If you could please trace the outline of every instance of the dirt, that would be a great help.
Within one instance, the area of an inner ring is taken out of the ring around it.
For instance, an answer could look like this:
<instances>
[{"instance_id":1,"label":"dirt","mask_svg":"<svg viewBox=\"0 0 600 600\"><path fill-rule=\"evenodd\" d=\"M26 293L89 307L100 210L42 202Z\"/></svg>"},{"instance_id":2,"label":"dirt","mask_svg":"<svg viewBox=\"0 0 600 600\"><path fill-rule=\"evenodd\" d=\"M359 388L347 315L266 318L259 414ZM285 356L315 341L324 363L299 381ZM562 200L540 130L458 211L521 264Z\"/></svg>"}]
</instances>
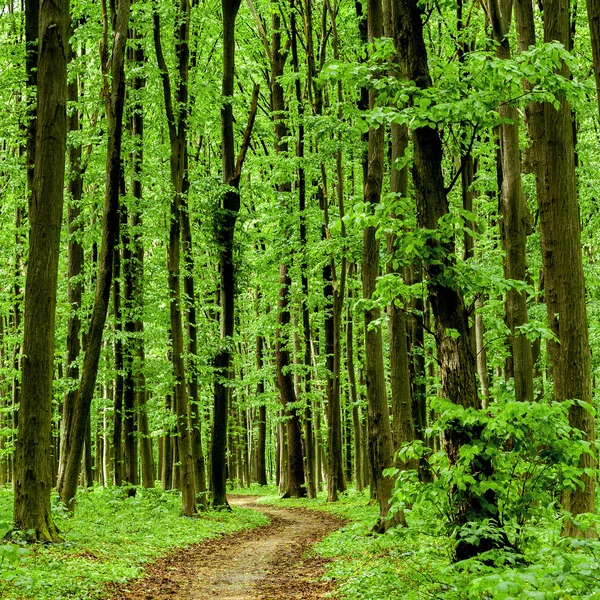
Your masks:
<instances>
[{"instance_id":1,"label":"dirt","mask_svg":"<svg viewBox=\"0 0 600 600\"><path fill-rule=\"evenodd\" d=\"M323 598L334 589L334 581L320 581L328 561L309 552L312 545L343 525L343 521L331 514L304 509L258 506L254 497L228 497L231 506L257 510L269 516L271 523L266 526L206 541L171 554L146 568L147 577L111 589L112 600L203 600L207 599L232 600L303 600Z\"/></svg>"}]
</instances>

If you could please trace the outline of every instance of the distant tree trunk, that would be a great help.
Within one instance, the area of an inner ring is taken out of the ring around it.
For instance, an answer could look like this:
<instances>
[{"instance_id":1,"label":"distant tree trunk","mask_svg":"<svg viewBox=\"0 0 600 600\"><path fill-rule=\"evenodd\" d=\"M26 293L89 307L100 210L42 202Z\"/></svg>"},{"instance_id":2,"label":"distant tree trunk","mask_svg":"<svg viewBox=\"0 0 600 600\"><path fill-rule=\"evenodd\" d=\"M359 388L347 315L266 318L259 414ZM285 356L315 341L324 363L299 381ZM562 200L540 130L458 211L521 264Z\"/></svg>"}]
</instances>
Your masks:
<instances>
[{"instance_id":1,"label":"distant tree trunk","mask_svg":"<svg viewBox=\"0 0 600 600\"><path fill-rule=\"evenodd\" d=\"M50 507L51 473L50 464L51 446L52 385L54 353L54 333L59 251L63 204L67 124L66 115L69 2L64 0L42 4L39 13L39 59L37 65L37 93L36 164L29 206L29 259L26 278L22 380L22 390L15 459L14 504L14 525L16 529L33 533L32 537L41 542L56 542L60 540L57 529L52 520Z\"/></svg>"},{"instance_id":2,"label":"distant tree trunk","mask_svg":"<svg viewBox=\"0 0 600 600\"><path fill-rule=\"evenodd\" d=\"M201 431L202 421L200 417L197 357L198 351L195 290L194 281L194 264L192 242L192 237L187 199L187 193L182 198L183 203L181 212L182 226L182 241L184 258L185 272L183 280L184 284L184 292L187 299L185 311L189 358L188 375L189 382L188 386L190 401L190 420L192 432L192 449L194 461L197 492L200 496L200 503L203 510L207 508L206 487L206 475L205 460L202 445L202 435Z\"/></svg>"},{"instance_id":3,"label":"distant tree trunk","mask_svg":"<svg viewBox=\"0 0 600 600\"><path fill-rule=\"evenodd\" d=\"M362 440L362 427L359 409L359 401L357 391L355 366L354 361L354 337L352 312L353 294L352 289L349 285L347 294L349 303L347 308L346 317L346 365L348 373L348 379L352 412L353 434L354 458L354 477L356 489L359 493L363 488L363 471L362 467L363 463ZM352 261L348 267L348 279L351 280L354 275L355 266Z\"/></svg>"},{"instance_id":4,"label":"distant tree trunk","mask_svg":"<svg viewBox=\"0 0 600 600\"><path fill-rule=\"evenodd\" d=\"M88 334L80 386L75 405L72 430L70 434L67 446L69 450L65 463L64 483L58 491L62 502L73 508L82 454L85 432L89 418L89 412L94 393L102 344L102 336L108 307L113 268L113 257L119 229L119 200L122 126L125 89L124 63L130 8L130 0L118 0L118 13L114 22L114 42L110 62L108 58L108 17L104 0L102 4L103 24L102 61L103 75L106 97L106 108L108 127L108 144L106 164L106 185L102 226L102 243L98 266L94 304ZM108 76L109 69L111 74L109 89Z\"/></svg>"},{"instance_id":5,"label":"distant tree trunk","mask_svg":"<svg viewBox=\"0 0 600 600\"><path fill-rule=\"evenodd\" d=\"M265 456L266 442L266 406L262 401L262 397L264 393L264 381L261 377L257 385L257 389L256 394L258 399L261 403L259 407L258 432L256 450L256 480L259 485L267 485L266 464ZM264 340L259 334L256 338L256 361L257 369L260 373L263 367L263 350Z\"/></svg>"},{"instance_id":6,"label":"distant tree trunk","mask_svg":"<svg viewBox=\"0 0 600 600\"><path fill-rule=\"evenodd\" d=\"M547 149L545 176L546 193L538 200L547 307L549 323L559 342L551 342L555 347L551 355L555 399L560 400L572 399L592 403L590 354L586 308L585 287L581 249L581 231L576 186L574 145L571 107L563 96L557 111L550 102L543 105ZM570 50L569 0L547 0L544 4L544 42L559 41ZM574 515L594 511L594 477L583 475L584 488L567 492L564 507ZM594 418L586 409L575 402L568 412L571 426L582 431L584 438L591 443L595 442ZM565 524L564 531L566 535L584 535L569 519ZM594 469L595 462L591 454L583 454L580 467ZM568 66L564 63L559 73L568 78Z\"/></svg>"},{"instance_id":7,"label":"distant tree trunk","mask_svg":"<svg viewBox=\"0 0 600 600\"><path fill-rule=\"evenodd\" d=\"M597 96L599 111L600 113L600 4L594 0L587 0L587 9L590 32L594 70L596 82Z\"/></svg>"},{"instance_id":8,"label":"distant tree trunk","mask_svg":"<svg viewBox=\"0 0 600 600\"><path fill-rule=\"evenodd\" d=\"M526 243L528 224L528 214L521 183L521 162L519 146L519 123L517 106L509 102L502 102L499 108L499 114L506 121L500 126L501 188L500 192L501 238L505 253L504 266L505 277L512 280L526 281ZM527 337L519 331L519 327L526 324L528 320L525 292L512 289L507 292L506 303L506 320L511 333L510 340L512 359L512 368L515 386L515 396L518 401L533 401L533 365L531 344ZM502 0L489 0L489 11L494 38L497 44L496 56L504 61L511 58L510 46L508 36L512 11L512 0L508 3Z\"/></svg>"},{"instance_id":9,"label":"distant tree trunk","mask_svg":"<svg viewBox=\"0 0 600 600\"><path fill-rule=\"evenodd\" d=\"M124 465L125 469L124 478L129 487L128 492L129 497L135 495L135 488L139 483L138 468L136 408L135 404L136 396L136 374L141 366L135 364L136 358L136 346L139 341L134 338L136 328L134 299L135 273L134 258L128 224L128 210L125 204L121 207L121 236L123 283L123 329L124 333L123 354L123 419Z\"/></svg>"},{"instance_id":10,"label":"distant tree trunk","mask_svg":"<svg viewBox=\"0 0 600 600\"><path fill-rule=\"evenodd\" d=\"M113 403L113 431L112 440L114 451L114 482L116 486L122 486L124 476L123 435L123 417L124 383L123 368L124 364L123 351L122 328L121 287L121 249L117 246L114 251L113 278L113 308L115 337L114 344L114 358L115 380Z\"/></svg>"}]
</instances>

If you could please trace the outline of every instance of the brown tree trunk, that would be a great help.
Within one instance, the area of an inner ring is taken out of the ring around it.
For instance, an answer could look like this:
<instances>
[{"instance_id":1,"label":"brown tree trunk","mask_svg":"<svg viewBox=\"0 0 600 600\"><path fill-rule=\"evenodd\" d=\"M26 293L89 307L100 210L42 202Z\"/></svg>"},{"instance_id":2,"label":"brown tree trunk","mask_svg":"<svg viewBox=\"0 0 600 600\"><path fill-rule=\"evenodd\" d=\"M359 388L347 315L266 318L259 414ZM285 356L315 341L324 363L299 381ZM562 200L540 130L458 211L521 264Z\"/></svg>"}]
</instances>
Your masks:
<instances>
[{"instance_id":1,"label":"brown tree trunk","mask_svg":"<svg viewBox=\"0 0 600 600\"><path fill-rule=\"evenodd\" d=\"M354 476L356 491L359 492L363 490L363 463L362 440L362 427L359 409L359 401L357 392L355 367L354 360L354 333L352 312L353 296L352 288L348 285L348 303L346 314L346 363L352 412L353 432L354 460ZM355 266L352 261L348 267L348 279L351 280L354 275Z\"/></svg>"},{"instance_id":2,"label":"brown tree trunk","mask_svg":"<svg viewBox=\"0 0 600 600\"><path fill-rule=\"evenodd\" d=\"M587 0L587 9L590 32L592 52L594 70L596 82L597 96L599 111L600 113L600 4L595 0Z\"/></svg>"},{"instance_id":3,"label":"brown tree trunk","mask_svg":"<svg viewBox=\"0 0 600 600\"><path fill-rule=\"evenodd\" d=\"M454 262L454 239L440 240L433 235L428 242L435 256L441 259L427 265L430 278L428 286L429 297L435 318L434 331L440 368L442 395L455 404L472 409L480 408L475 373L475 362L469 333L468 314L460 289L451 272ZM450 212L442 174L442 146L438 131L427 126L413 130L414 151L413 176L416 194L418 223L421 228L433 231L438 229L440 220ZM424 89L431 86L420 10L415 0L398 0L393 4L396 41L401 68L405 77ZM494 518L495 493L485 493L484 502L468 487L464 490L453 490L453 500L456 524L460 527L469 521ZM480 435L477 427L468 428L450 426L445 433L445 443L450 465L454 465L458 459L461 446ZM456 559L463 560L507 541L483 537L477 545L459 538L456 550ZM481 460L478 471L473 473L473 477L489 476L493 470L489 461Z\"/></svg>"},{"instance_id":4,"label":"brown tree trunk","mask_svg":"<svg viewBox=\"0 0 600 600\"><path fill-rule=\"evenodd\" d=\"M259 485L267 485L266 464L266 406L261 400L264 393L264 381L261 377L257 385L257 397L261 403L259 406L258 431L256 450L256 480ZM256 336L256 359L257 369L260 373L263 367L263 348L264 342L262 336Z\"/></svg>"},{"instance_id":5,"label":"brown tree trunk","mask_svg":"<svg viewBox=\"0 0 600 600\"><path fill-rule=\"evenodd\" d=\"M365 332L365 367L368 411L369 417L369 450L373 480L376 486L380 512L380 519L376 529L383 531L404 519L403 513L399 511L389 520L388 515L393 483L391 477L383 477L383 471L393 466L393 445L386 392L379 307L373 306L365 310L364 316ZM383 179L384 145L384 127L370 127L369 132L368 155L368 170L364 188L365 201L372 214L380 202ZM373 295L380 272L379 263L379 240L376 235L376 227L368 224L363 233L362 278L363 298L370 302ZM383 16L381 0L368 0L368 13L369 42L373 43L383 36ZM369 94L369 108L373 109L376 105L376 92L372 90Z\"/></svg>"},{"instance_id":6,"label":"brown tree trunk","mask_svg":"<svg viewBox=\"0 0 600 600\"><path fill-rule=\"evenodd\" d=\"M14 502L14 525L16 529L33 533L32 537L39 541L55 542L60 540L57 529L52 520L50 507L51 471L50 466L53 362L54 358L54 332L59 251L63 204L67 126L66 116L69 1L58 0L53 3L44 3L39 10L39 59L37 65L37 93L36 164L29 207L29 258L26 280L21 404L15 458Z\"/></svg>"},{"instance_id":7,"label":"brown tree trunk","mask_svg":"<svg viewBox=\"0 0 600 600\"><path fill-rule=\"evenodd\" d=\"M64 400L61 423L60 458L58 481L62 479L60 468L64 466L64 458L67 454L66 445L69 431L72 425L72 419L79 378L79 368L77 360L81 349L81 320L79 314L83 290L82 274L84 259L83 247L79 241L83 227L80 217L83 186L82 148L80 144L69 147L69 174L67 186L68 266L68 301L70 308L67 331L66 376L71 384ZM75 77L68 85L68 101L76 103L79 99L80 90L79 78ZM67 119L68 132L76 132L80 130L80 113L76 108ZM71 61L75 54L71 48L69 53Z\"/></svg>"},{"instance_id":8,"label":"brown tree trunk","mask_svg":"<svg viewBox=\"0 0 600 600\"><path fill-rule=\"evenodd\" d=\"M170 143L170 174L174 192L170 208L170 222L169 245L167 258L170 299L170 318L172 349L173 372L175 381L173 401L177 418L177 448L179 470L175 473L182 492L182 513L188 517L197 513L196 497L195 469L188 412L188 398L184 357L184 344L181 296L181 217L183 197L188 191L187 168L188 170L187 123L189 108L188 81L189 65L190 0L181 0L178 9L175 37L175 49L178 77L174 98L171 91L171 81L163 53L160 32L160 19L158 13L154 12L154 41L157 60L161 75ZM175 99L178 108L177 117L173 104Z\"/></svg>"},{"instance_id":9,"label":"brown tree trunk","mask_svg":"<svg viewBox=\"0 0 600 600\"><path fill-rule=\"evenodd\" d=\"M135 395L134 404L138 412L139 443L141 463L141 483L144 488L154 488L156 473L148 422L147 405L148 394L144 372L145 361L143 312L144 300L144 250L142 236L142 180L144 115L139 93L146 83L142 76L135 76L132 83L133 88L137 93L133 102L130 128L133 145L132 155L131 194L134 199L129 210L128 227L131 235L132 251L132 263L130 269L132 280L132 290L131 301L133 313L134 350L132 358L134 369L134 383ZM132 59L140 66L146 63L140 35L136 29L132 36L137 44L132 52Z\"/></svg>"},{"instance_id":10,"label":"brown tree trunk","mask_svg":"<svg viewBox=\"0 0 600 600\"><path fill-rule=\"evenodd\" d=\"M538 200L547 307L549 321L559 343L553 342L554 350L551 354L554 385L554 395L557 400L580 400L592 404L590 355L586 309L585 286L581 249L581 232L575 173L575 159L571 109L568 101L562 97L557 111L550 102L543 105L546 139L545 194ZM544 42L560 41L570 50L569 0L547 0L544 4ZM594 511L594 477L583 475L584 488L566 493L565 507L573 515ZM594 418L586 409L575 402L569 410L569 419L571 426L582 431L584 438L591 443L595 441ZM583 535L572 521L568 519L563 530L566 535ZM596 468L591 454L584 454L580 466L591 469ZM568 67L564 64L559 72L565 77L569 76Z\"/></svg>"},{"instance_id":11,"label":"brown tree trunk","mask_svg":"<svg viewBox=\"0 0 600 600\"><path fill-rule=\"evenodd\" d=\"M507 279L525 282L526 278L526 241L528 225L528 214L521 183L521 162L519 144L519 119L516 103L502 102L499 108L499 115L504 121L500 128L501 185L500 193L501 233L502 244L505 252L504 273ZM533 365L531 344L525 335L520 332L519 327L528 323L528 318L525 292L511 289L507 292L506 303L506 319L510 332L510 341L516 401L533 401ZM511 58L510 46L508 38L512 12L512 1L489 0L489 11L494 38L497 44L496 56L504 61Z\"/></svg>"},{"instance_id":12,"label":"brown tree trunk","mask_svg":"<svg viewBox=\"0 0 600 600\"><path fill-rule=\"evenodd\" d=\"M239 184L243 165L250 140L256 114L259 88L256 84L254 88L248 122L236 161L235 155L233 123L233 108L230 102L225 102L221 110L222 170L223 182L227 188L223 195L222 212L217 216L216 237L220 252L219 262L221 315L220 330L220 347L215 358L216 375L214 389L213 432L211 451L211 489L213 496L213 507L229 507L226 496L226 466L227 417L231 389L224 381L232 376L231 366L233 337L235 329L235 273L233 259L233 249L235 227L240 206ZM235 23L241 0L222 0L223 22L223 65L222 94L224 98L232 99L234 90L235 45Z\"/></svg>"},{"instance_id":13,"label":"brown tree trunk","mask_svg":"<svg viewBox=\"0 0 600 600\"><path fill-rule=\"evenodd\" d=\"M298 190L300 227L301 261L302 315L304 350L303 360L305 369L304 378L305 407L304 412L303 436L305 467L305 477L307 489L307 497L311 499L316 498L316 489L314 479L314 449L311 386L312 356L310 342L310 329L308 300L309 294L307 250L306 201L306 178L303 160L305 143L304 136L304 100L301 88L300 76L295 79L295 90L298 107L298 140L296 150L296 155L299 160L297 186ZM292 63L294 73L298 75L299 69L295 1L291 0L290 9Z\"/></svg>"}]
</instances>

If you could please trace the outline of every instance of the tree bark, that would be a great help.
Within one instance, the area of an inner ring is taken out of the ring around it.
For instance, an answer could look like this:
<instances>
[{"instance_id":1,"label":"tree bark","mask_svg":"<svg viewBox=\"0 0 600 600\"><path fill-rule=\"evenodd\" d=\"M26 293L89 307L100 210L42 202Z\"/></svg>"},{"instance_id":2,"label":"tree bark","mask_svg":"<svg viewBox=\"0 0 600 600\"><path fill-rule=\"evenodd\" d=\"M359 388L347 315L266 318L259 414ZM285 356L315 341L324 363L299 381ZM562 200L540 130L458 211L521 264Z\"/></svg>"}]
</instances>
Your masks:
<instances>
[{"instance_id":1,"label":"tree bark","mask_svg":"<svg viewBox=\"0 0 600 600\"><path fill-rule=\"evenodd\" d=\"M528 213L521 183L521 163L519 143L519 119L516 103L502 102L499 108L499 115L504 121L500 127L500 148L501 170L500 209L502 220L500 225L502 245L505 252L504 273L507 279L525 282L526 278L526 242L528 225ZM517 401L533 401L533 365L531 343L518 329L528 322L528 318L525 292L511 289L507 293L505 306L507 324L510 330L510 341L515 389L515 397ZM494 39L497 44L496 55L503 60L509 60L511 56L508 34L512 17L512 1L489 0L489 11Z\"/></svg>"},{"instance_id":2,"label":"tree bark","mask_svg":"<svg viewBox=\"0 0 600 600\"><path fill-rule=\"evenodd\" d=\"M34 540L45 542L61 541L52 519L50 506L51 472L50 466L53 362L54 358L54 332L60 239L63 205L67 126L66 114L69 7L68 0L42 4L39 13L39 59L37 65L37 105L36 150L37 165L34 169L32 191L29 204L29 259L26 278L22 379L22 390L15 458L14 503L14 525L16 529L33 533Z\"/></svg>"},{"instance_id":3,"label":"tree bark","mask_svg":"<svg viewBox=\"0 0 600 600\"><path fill-rule=\"evenodd\" d=\"M582 431L585 440L591 443L595 441L594 417L576 400L592 403L590 355L586 307L585 288L581 249L581 232L575 173L575 158L571 108L565 97L559 97L560 106L557 111L550 102L543 105L546 140L545 194L538 200L548 319L559 343L551 342L555 349L551 354L555 399L560 400L575 400L569 411L569 419L571 426ZM570 50L569 0L547 0L544 4L544 42L559 41ZM582 479L584 486L566 494L564 504L573 516L587 512L594 512L594 478L584 475ZM566 535L583 535L571 520L567 520L563 529ZM594 469L596 464L590 454L583 454L580 467ZM559 73L568 79L568 67L563 65Z\"/></svg>"},{"instance_id":4,"label":"tree bark","mask_svg":"<svg viewBox=\"0 0 600 600\"><path fill-rule=\"evenodd\" d=\"M379 323L380 311L377 306L372 306L364 311L365 337L365 367L368 411L369 417L369 450L373 480L377 489L377 497L380 509L380 518L376 530L383 531L403 520L403 514L399 511L389 520L388 515L393 483L391 478L383 476L383 470L393 466L393 443L389 419L389 412L387 400L383 358L381 327ZM372 214L380 202L383 179L384 159L384 127L371 127L369 131L368 154L368 169L364 189L365 202ZM362 277L362 287L363 297L367 302L371 301L380 272L379 263L379 254L380 242L376 235L376 226L368 225L363 232ZM383 36L383 14L381 0L368 0L368 21L369 43L374 43ZM369 109L376 107L376 92L372 90L369 94Z\"/></svg>"}]
</instances>

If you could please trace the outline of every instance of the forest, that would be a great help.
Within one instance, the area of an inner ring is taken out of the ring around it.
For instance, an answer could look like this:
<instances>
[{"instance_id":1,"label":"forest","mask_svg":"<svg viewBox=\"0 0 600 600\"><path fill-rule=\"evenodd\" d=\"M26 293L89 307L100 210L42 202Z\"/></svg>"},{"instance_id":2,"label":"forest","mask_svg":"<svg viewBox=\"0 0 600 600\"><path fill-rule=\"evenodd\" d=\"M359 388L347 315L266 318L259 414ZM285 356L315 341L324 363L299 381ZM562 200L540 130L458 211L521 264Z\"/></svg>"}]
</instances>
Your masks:
<instances>
[{"instance_id":1,"label":"forest","mask_svg":"<svg viewBox=\"0 0 600 600\"><path fill-rule=\"evenodd\" d=\"M566 599L600 599L600 516L597 512L596 382L600 372L599 170L600 166L600 0L514 0L4 0L0 8L0 456L0 599L126 598Z\"/></svg>"}]
</instances>

